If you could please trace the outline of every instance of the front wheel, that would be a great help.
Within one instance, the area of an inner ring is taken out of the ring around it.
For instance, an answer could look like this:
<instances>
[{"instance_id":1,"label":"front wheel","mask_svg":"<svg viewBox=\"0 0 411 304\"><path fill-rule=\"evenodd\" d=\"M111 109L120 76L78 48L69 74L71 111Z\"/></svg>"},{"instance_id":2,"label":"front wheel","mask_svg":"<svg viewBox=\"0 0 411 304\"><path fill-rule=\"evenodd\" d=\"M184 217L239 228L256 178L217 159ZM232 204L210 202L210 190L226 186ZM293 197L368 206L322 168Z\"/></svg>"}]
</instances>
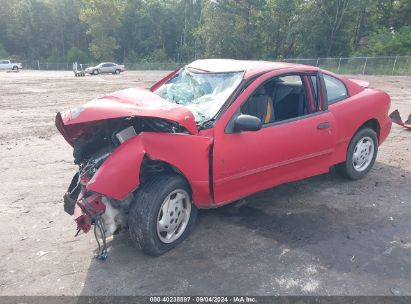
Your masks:
<instances>
[{"instance_id":1,"label":"front wheel","mask_svg":"<svg viewBox=\"0 0 411 304\"><path fill-rule=\"evenodd\" d=\"M365 176L372 168L376 158L378 149L378 140L376 132L372 129L368 128L363 128L356 133L352 139L348 147L346 161L343 163L337 165L336 168L337 172L348 179L355 180L359 179Z\"/></svg>"},{"instance_id":2,"label":"front wheel","mask_svg":"<svg viewBox=\"0 0 411 304\"><path fill-rule=\"evenodd\" d=\"M93 70L93 74L92 72L93 75L98 75L99 73L99 71L97 70Z\"/></svg>"},{"instance_id":3,"label":"front wheel","mask_svg":"<svg viewBox=\"0 0 411 304\"><path fill-rule=\"evenodd\" d=\"M164 174L155 176L143 186L138 192L136 199L129 212L129 231L132 241L147 254L155 256L159 256L172 249L184 240L189 234L194 226L197 215L197 208L192 204L191 197L191 191L185 180L180 176L172 174Z\"/></svg>"},{"instance_id":4,"label":"front wheel","mask_svg":"<svg viewBox=\"0 0 411 304\"><path fill-rule=\"evenodd\" d=\"M120 70L116 69L118 70L115 70L115 74L120 74Z\"/></svg>"},{"instance_id":5,"label":"front wheel","mask_svg":"<svg viewBox=\"0 0 411 304\"><path fill-rule=\"evenodd\" d=\"M14 71L18 71L19 69L19 67L17 66L13 66L12 70Z\"/></svg>"}]
</instances>

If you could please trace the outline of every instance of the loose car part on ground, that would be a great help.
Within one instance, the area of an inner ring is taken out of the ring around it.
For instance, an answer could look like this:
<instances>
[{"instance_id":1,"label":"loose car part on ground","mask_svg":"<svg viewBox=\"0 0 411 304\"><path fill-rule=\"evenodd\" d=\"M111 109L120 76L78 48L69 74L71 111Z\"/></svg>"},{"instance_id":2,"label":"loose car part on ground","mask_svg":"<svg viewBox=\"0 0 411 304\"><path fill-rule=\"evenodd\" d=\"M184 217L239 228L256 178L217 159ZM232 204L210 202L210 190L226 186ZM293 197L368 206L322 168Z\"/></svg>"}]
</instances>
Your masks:
<instances>
[{"instance_id":1,"label":"loose car part on ground","mask_svg":"<svg viewBox=\"0 0 411 304\"><path fill-rule=\"evenodd\" d=\"M411 130L411 114L409 114L407 121L403 122L403 121L400 114L398 110L394 110L390 115L391 121L409 130Z\"/></svg>"}]
</instances>

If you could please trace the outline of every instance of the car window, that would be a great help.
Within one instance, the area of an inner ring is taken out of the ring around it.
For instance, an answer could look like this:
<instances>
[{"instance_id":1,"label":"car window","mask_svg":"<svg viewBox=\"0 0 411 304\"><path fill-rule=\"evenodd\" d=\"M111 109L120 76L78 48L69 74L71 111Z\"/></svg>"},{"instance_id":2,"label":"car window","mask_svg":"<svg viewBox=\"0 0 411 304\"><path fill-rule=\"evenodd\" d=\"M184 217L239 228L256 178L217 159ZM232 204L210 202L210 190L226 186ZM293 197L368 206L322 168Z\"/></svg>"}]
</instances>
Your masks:
<instances>
[{"instance_id":1,"label":"car window","mask_svg":"<svg viewBox=\"0 0 411 304\"><path fill-rule=\"evenodd\" d=\"M154 91L154 93L173 103L184 105L187 108L194 114L196 122L201 123L213 118L218 112L230 96L239 85L243 78L243 72L225 72L221 73L201 72L201 73L190 71L190 68L185 68L164 84Z\"/></svg>"},{"instance_id":2,"label":"car window","mask_svg":"<svg viewBox=\"0 0 411 304\"><path fill-rule=\"evenodd\" d=\"M344 83L334 77L325 74L323 75L327 96L327 100L329 104L333 103L346 98L348 95L348 93Z\"/></svg>"},{"instance_id":3,"label":"car window","mask_svg":"<svg viewBox=\"0 0 411 304\"><path fill-rule=\"evenodd\" d=\"M241 113L258 117L262 121L263 125L299 117L309 114L312 112L309 102L308 94L302 76L298 75L287 75L283 76L277 76L261 85L256 89L250 97L241 107Z\"/></svg>"}]
</instances>

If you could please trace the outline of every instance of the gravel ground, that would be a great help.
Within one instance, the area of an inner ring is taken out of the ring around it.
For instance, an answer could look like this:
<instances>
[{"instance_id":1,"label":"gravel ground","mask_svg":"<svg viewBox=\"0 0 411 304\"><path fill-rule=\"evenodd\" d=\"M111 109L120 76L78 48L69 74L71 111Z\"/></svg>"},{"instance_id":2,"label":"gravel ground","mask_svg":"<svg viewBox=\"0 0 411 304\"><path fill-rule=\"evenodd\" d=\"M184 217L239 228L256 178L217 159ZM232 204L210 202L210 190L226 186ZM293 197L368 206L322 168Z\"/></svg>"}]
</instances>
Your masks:
<instances>
[{"instance_id":1,"label":"gravel ground","mask_svg":"<svg viewBox=\"0 0 411 304\"><path fill-rule=\"evenodd\" d=\"M345 181L332 172L324 175L280 186L247 198L247 204L235 214L222 209L201 211L197 225L190 238L174 250L158 258L145 256L133 247L126 233L122 233L110 241L109 259L103 263L94 258L96 246L92 233L74 239L75 229L72 219L63 211L62 197L76 168L72 163L71 149L54 127L54 116L57 111L68 109L109 92L128 87L147 87L167 72L127 72L118 76L111 75L77 78L70 72L44 72L22 71L18 73L0 73L0 257L0 295L123 295L180 294L203 295L207 294L288 295L411 295L411 133L395 125L386 143L380 149L375 167L365 179L354 182ZM398 108L405 118L411 111L411 77L355 76L371 82L371 86L388 91L392 97L392 110Z\"/></svg>"}]
</instances>

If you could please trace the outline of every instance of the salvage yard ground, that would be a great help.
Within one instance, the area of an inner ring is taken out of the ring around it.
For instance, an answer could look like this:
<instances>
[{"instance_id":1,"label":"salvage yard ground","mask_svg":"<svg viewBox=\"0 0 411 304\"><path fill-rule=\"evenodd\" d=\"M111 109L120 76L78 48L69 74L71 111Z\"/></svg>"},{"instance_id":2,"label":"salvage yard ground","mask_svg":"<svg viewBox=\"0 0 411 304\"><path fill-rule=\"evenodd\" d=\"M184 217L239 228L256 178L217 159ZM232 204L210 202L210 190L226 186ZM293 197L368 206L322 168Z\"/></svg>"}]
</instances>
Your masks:
<instances>
[{"instance_id":1,"label":"salvage yard ground","mask_svg":"<svg viewBox=\"0 0 411 304\"><path fill-rule=\"evenodd\" d=\"M109 92L130 87L148 87L167 72L127 72L123 74L75 78L72 72L37 72L24 70L19 73L0 73L0 295L138 295L167 294L204 295L208 294L229 295L241 294L254 295L411 295L411 132L394 125L390 136L380 150L373 170L364 180L349 182L339 177L332 171L328 174L280 186L247 198L247 204L236 212L220 209L200 212L197 226L189 238L174 250L158 258L145 256L133 247L125 231L110 241L109 259L103 263L94 258L96 246L92 233L74 238L75 228L73 220L63 211L62 197L76 168L72 163L72 150L54 128L54 116L57 111L71 108ZM355 76L371 82L371 86L387 91L392 97L392 110L399 109L404 119L411 111L411 77Z\"/></svg>"}]
</instances>

